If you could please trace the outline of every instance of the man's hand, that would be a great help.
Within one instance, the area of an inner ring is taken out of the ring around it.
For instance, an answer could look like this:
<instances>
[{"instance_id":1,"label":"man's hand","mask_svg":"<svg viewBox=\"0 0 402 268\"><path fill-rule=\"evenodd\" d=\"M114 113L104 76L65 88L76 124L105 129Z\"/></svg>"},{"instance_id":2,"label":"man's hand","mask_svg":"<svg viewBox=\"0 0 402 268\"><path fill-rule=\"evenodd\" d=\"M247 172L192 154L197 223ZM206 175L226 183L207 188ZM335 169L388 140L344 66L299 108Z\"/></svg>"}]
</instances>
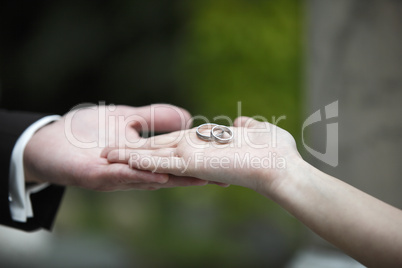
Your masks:
<instances>
[{"instance_id":1,"label":"man's hand","mask_svg":"<svg viewBox=\"0 0 402 268\"><path fill-rule=\"evenodd\" d=\"M102 149L107 146L111 148L116 147L136 148L142 144L145 139L140 137L139 132L169 132L189 127L191 123L191 118L188 112L178 107L162 104L135 108L126 106L94 106L73 110L63 116L61 120L48 125L42 128L31 138L24 151L24 166L26 182L48 182L61 185L70 185L94 190L107 191L138 189L150 190L180 186L205 185L207 181L188 177L177 177L172 175L153 173L149 171L130 169L127 164L119 163L109 163L106 158L100 157Z\"/></svg>"}]
</instances>

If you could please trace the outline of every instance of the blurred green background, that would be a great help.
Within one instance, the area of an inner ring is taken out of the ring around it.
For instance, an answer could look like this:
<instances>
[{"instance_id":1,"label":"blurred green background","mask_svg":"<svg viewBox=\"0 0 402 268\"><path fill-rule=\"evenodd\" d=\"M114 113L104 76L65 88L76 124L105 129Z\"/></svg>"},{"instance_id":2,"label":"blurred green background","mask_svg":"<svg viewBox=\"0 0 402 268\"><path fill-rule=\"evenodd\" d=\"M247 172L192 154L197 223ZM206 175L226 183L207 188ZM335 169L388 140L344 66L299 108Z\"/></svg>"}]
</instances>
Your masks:
<instances>
[{"instance_id":1,"label":"blurred green background","mask_svg":"<svg viewBox=\"0 0 402 268\"><path fill-rule=\"evenodd\" d=\"M155 103L169 103L184 107L194 115L202 115L213 121L215 116L226 115L234 119L239 115L238 106L240 101L242 115L263 117L272 122L272 117L287 116L278 124L299 139L303 99L302 89L303 59L303 0L240 0L148 1L142 0L108 1L2 1L0 9L0 48L1 108L63 114L75 105L84 102L100 102L140 106ZM118 245L130 266L188 267L223 266L239 267L255 265L269 267L283 266L303 242L304 230L297 221L268 199L248 189L232 186L225 188L209 185L204 187L195 187L144 192L135 191L110 193L99 193L73 188L68 189L56 222L55 235L61 238L77 237L76 247L80 240L93 239L107 248ZM74 256L76 263L81 256ZM85 256L86 249L79 250Z\"/></svg>"}]
</instances>

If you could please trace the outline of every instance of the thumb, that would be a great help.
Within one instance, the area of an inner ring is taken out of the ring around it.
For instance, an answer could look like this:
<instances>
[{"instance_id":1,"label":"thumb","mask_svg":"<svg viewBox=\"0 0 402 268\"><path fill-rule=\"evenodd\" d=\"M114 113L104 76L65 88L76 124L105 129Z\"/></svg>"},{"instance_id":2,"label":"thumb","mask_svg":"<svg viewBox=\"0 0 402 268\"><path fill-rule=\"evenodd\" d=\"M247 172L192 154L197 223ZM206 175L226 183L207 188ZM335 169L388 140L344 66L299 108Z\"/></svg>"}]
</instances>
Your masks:
<instances>
[{"instance_id":1,"label":"thumb","mask_svg":"<svg viewBox=\"0 0 402 268\"><path fill-rule=\"evenodd\" d=\"M259 124L262 123L252 118L244 116L242 116L237 118L236 118L234 122L234 126L237 127L244 127L248 128L251 127L255 127Z\"/></svg>"}]
</instances>

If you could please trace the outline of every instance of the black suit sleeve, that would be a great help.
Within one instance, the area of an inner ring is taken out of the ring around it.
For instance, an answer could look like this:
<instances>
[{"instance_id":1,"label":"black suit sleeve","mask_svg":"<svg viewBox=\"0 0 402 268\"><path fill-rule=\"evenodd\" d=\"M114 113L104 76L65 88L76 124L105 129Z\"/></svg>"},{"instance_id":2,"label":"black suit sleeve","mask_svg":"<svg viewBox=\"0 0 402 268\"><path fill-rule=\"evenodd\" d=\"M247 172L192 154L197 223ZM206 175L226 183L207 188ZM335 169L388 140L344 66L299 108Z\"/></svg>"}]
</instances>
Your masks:
<instances>
[{"instance_id":1,"label":"black suit sleeve","mask_svg":"<svg viewBox=\"0 0 402 268\"><path fill-rule=\"evenodd\" d=\"M36 121L45 116L44 114L37 114L25 112L13 112L2 110L0 108L0 224L27 231L33 231L42 228L50 230L52 226L55 217L63 195L64 187L52 185L41 191L31 195L31 200L34 214L34 218L29 218L26 223L22 223L13 221L10 214L8 193L9 177L9 170L12 150L18 138L26 128Z\"/></svg>"}]
</instances>

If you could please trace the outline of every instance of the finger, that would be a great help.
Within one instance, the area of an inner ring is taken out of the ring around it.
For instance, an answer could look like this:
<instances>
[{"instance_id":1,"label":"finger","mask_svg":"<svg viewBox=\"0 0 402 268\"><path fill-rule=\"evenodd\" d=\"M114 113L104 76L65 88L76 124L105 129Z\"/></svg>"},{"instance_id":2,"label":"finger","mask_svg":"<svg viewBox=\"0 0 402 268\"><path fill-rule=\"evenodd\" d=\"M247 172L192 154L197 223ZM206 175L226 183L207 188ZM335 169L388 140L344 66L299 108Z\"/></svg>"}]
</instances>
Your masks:
<instances>
[{"instance_id":1,"label":"finger","mask_svg":"<svg viewBox=\"0 0 402 268\"><path fill-rule=\"evenodd\" d=\"M185 176L182 167L178 170L171 169L181 165L175 162L167 157L163 157L163 155L170 155L175 153L165 149L163 150L158 150L154 151L146 150L140 150L141 155L134 156L138 160L139 164L145 166L149 168L155 168L149 171L156 172L162 172L162 170L173 172L180 172L178 176L173 175L169 173L169 179L174 178L177 180L181 179L184 184L188 182L188 178L194 179L196 178ZM196 183L199 181L204 182L210 184L215 184L222 187L228 187L230 184L225 183L210 181L208 182L204 180L196 179ZM152 160L146 161L144 163L144 156L149 157L147 156L152 156ZM158 162L161 165L165 165L167 169L158 168L157 166ZM125 155L129 158L133 156L132 152ZM148 165L152 162L155 164L152 167ZM142 161L137 157L142 157ZM175 185L178 186L187 186L185 185ZM163 186L164 189L168 187ZM132 164L129 165L133 168ZM183 165L184 169L186 167ZM198 183L195 185L199 185Z\"/></svg>"},{"instance_id":2,"label":"finger","mask_svg":"<svg viewBox=\"0 0 402 268\"><path fill-rule=\"evenodd\" d=\"M191 177L178 177L173 175L169 175L169 180L168 182L164 184L150 183L134 183L125 185L123 190L156 190L166 188L182 187L195 186L203 186L207 184L208 183L207 181Z\"/></svg>"},{"instance_id":3,"label":"finger","mask_svg":"<svg viewBox=\"0 0 402 268\"><path fill-rule=\"evenodd\" d=\"M112 191L120 189L125 189L127 184L138 183L146 183L163 184L168 182L169 178L168 174L153 173L149 171L139 170L135 169L131 169L127 164L122 164L117 163L113 164L106 164L103 168L93 172L89 179L84 182L79 183L77 186L80 186L84 188L100 191Z\"/></svg>"},{"instance_id":4,"label":"finger","mask_svg":"<svg viewBox=\"0 0 402 268\"><path fill-rule=\"evenodd\" d=\"M161 186L164 188L180 187L195 186L203 186L209 183L208 182L208 181L192 177L186 176L177 176L170 174L169 175L169 181Z\"/></svg>"},{"instance_id":5,"label":"finger","mask_svg":"<svg viewBox=\"0 0 402 268\"><path fill-rule=\"evenodd\" d=\"M175 148L185 140L189 146L193 145L197 147L207 147L208 143L198 137L196 133L196 127L191 129L178 131L166 134L156 136L148 138L145 142L141 147L141 149L147 149L166 148L170 147L171 148Z\"/></svg>"},{"instance_id":6,"label":"finger","mask_svg":"<svg viewBox=\"0 0 402 268\"><path fill-rule=\"evenodd\" d=\"M163 148L161 149L150 150L142 149L135 150L125 149L117 149L110 151L107 155L107 159L109 163L123 163L128 164L130 157L151 156L169 157L177 155L176 154L176 149L174 148Z\"/></svg>"},{"instance_id":7,"label":"finger","mask_svg":"<svg viewBox=\"0 0 402 268\"><path fill-rule=\"evenodd\" d=\"M189 175L187 168L188 167L182 158L178 157L165 157L157 156L143 155L139 154L134 155L134 157L130 157L129 162L129 166L134 169L145 170L157 173L165 173L172 174L178 176L184 176Z\"/></svg>"},{"instance_id":8,"label":"finger","mask_svg":"<svg viewBox=\"0 0 402 268\"><path fill-rule=\"evenodd\" d=\"M218 182L210 181L208 181L208 184L214 184L222 187L226 187L230 186L230 184Z\"/></svg>"},{"instance_id":9,"label":"finger","mask_svg":"<svg viewBox=\"0 0 402 268\"><path fill-rule=\"evenodd\" d=\"M100 157L107 158L107 156L109 152L117 149L132 148L139 148L143 146L147 141L147 139L139 137L138 133L134 130L130 131L138 134L129 134L126 136L119 137L116 142L116 138L113 138L115 142L111 142L107 144L105 148L103 148L101 152ZM127 136L130 136L135 138L127 139Z\"/></svg>"},{"instance_id":10,"label":"finger","mask_svg":"<svg viewBox=\"0 0 402 268\"><path fill-rule=\"evenodd\" d=\"M135 116L140 116L143 120L143 122L138 121L134 120L133 127L138 131L165 132L170 132L191 127L192 123L191 116L189 112L182 108L176 106L165 104L154 104L152 105L135 108Z\"/></svg>"},{"instance_id":11,"label":"finger","mask_svg":"<svg viewBox=\"0 0 402 268\"><path fill-rule=\"evenodd\" d=\"M255 127L259 124L262 123L252 118L244 116L242 116L237 118L236 118L234 122L234 126L237 127L247 127L245 128L251 127Z\"/></svg>"},{"instance_id":12,"label":"finger","mask_svg":"<svg viewBox=\"0 0 402 268\"><path fill-rule=\"evenodd\" d=\"M180 131L177 131L166 134L160 135L155 136L148 138L141 148L148 149L162 148L173 147L171 148L177 147L177 145L187 134L187 133L192 130L184 130Z\"/></svg>"},{"instance_id":13,"label":"finger","mask_svg":"<svg viewBox=\"0 0 402 268\"><path fill-rule=\"evenodd\" d=\"M184 137L187 133L189 131L193 131L191 130L188 130L184 131L178 131L166 134L156 136L148 138L149 139L142 139L143 142L137 143L141 145L139 149L148 149L169 148L173 148L177 147L177 145ZM101 151L101 157L106 158L107 158L109 153L119 148L120 149L124 149L129 148L133 149L133 147L126 146L129 144L122 145L124 146L119 146L114 144L110 144Z\"/></svg>"},{"instance_id":14,"label":"finger","mask_svg":"<svg viewBox=\"0 0 402 268\"><path fill-rule=\"evenodd\" d=\"M114 179L116 183L120 184L135 183L154 183L163 184L167 182L169 178L168 174L157 173L153 173L153 172L135 169L130 168L127 164L115 163L109 165L109 170L108 168L109 173L107 177L111 179Z\"/></svg>"},{"instance_id":15,"label":"finger","mask_svg":"<svg viewBox=\"0 0 402 268\"><path fill-rule=\"evenodd\" d=\"M111 146L108 146L104 148L101 152L100 157L105 158L107 158L109 153L114 150L116 150L116 149L115 145Z\"/></svg>"}]
</instances>

